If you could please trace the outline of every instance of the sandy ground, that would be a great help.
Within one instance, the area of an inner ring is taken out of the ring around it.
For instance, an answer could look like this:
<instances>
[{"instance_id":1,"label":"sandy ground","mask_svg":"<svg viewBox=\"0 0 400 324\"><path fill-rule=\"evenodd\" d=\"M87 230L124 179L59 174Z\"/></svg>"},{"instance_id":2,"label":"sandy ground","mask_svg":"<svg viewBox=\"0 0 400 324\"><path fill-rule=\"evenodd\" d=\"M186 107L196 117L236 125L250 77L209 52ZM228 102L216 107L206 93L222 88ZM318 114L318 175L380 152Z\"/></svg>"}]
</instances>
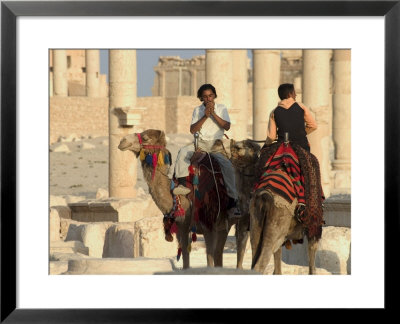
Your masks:
<instances>
[{"instance_id":1,"label":"sandy ground","mask_svg":"<svg viewBox=\"0 0 400 324\"><path fill-rule=\"evenodd\" d=\"M90 138L76 138L72 137L50 145L50 194L58 196L70 195L79 196L83 196L89 199L96 198L96 194L99 188L108 189L108 136L103 137ZM171 134L167 136L167 148L171 151L173 162L175 161L179 148L191 142L194 137L190 134ZM144 180L140 164L138 164L138 176L136 188L143 188L147 193L148 187ZM174 162L170 170L170 176L172 177ZM133 154L130 152L124 152L127 154Z\"/></svg>"}]
</instances>

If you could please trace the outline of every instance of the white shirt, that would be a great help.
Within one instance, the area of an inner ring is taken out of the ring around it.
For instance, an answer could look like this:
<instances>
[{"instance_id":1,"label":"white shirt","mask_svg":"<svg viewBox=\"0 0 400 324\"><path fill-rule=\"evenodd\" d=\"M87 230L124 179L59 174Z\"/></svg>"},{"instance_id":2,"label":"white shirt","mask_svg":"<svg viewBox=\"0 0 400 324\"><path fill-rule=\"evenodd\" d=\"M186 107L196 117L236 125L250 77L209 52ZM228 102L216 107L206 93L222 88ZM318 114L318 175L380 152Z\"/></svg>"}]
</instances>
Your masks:
<instances>
[{"instance_id":1,"label":"white shirt","mask_svg":"<svg viewBox=\"0 0 400 324\"><path fill-rule=\"evenodd\" d=\"M224 129L218 125L211 115L203 124L199 132L199 138L206 141L211 140L222 139L224 133ZM215 103L215 107L214 111L220 118L228 122L230 122L228 111L225 105ZM191 125L192 125L201 119L205 114L205 107L203 103L202 105L195 108L193 112L192 120Z\"/></svg>"}]
</instances>

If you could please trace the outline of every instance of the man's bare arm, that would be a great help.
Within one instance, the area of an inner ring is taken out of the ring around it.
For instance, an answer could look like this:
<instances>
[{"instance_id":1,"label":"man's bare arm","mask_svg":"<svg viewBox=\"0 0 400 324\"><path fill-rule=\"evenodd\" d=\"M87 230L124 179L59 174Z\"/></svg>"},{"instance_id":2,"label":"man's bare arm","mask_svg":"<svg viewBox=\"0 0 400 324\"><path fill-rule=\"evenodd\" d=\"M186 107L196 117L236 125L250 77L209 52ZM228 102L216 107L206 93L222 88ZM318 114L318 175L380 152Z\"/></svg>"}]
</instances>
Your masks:
<instances>
[{"instance_id":1,"label":"man's bare arm","mask_svg":"<svg viewBox=\"0 0 400 324\"><path fill-rule=\"evenodd\" d=\"M211 114L216 122L217 122L217 124L225 130L228 131L230 128L230 122L228 122L219 117L213 110Z\"/></svg>"},{"instance_id":2,"label":"man's bare arm","mask_svg":"<svg viewBox=\"0 0 400 324\"><path fill-rule=\"evenodd\" d=\"M201 118L195 123L190 126L190 131L193 135L195 132L199 132L202 126L208 117L205 115Z\"/></svg>"}]
</instances>

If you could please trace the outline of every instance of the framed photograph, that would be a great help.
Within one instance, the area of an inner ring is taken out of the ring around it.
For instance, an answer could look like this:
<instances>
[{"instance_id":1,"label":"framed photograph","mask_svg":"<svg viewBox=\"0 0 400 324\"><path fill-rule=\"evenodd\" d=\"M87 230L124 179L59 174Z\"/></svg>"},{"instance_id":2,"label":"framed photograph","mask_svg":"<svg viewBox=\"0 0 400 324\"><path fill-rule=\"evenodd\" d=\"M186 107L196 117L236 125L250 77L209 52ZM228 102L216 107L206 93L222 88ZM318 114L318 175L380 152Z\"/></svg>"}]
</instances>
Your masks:
<instances>
[{"instance_id":1,"label":"framed photograph","mask_svg":"<svg viewBox=\"0 0 400 324\"><path fill-rule=\"evenodd\" d=\"M2 1L1 6L1 303L1 321L6 323L41 322L61 323L114 322L221 322L234 321L238 315L265 316L268 309L341 308L393 309L394 300L389 297L398 280L393 271L393 255L397 255L393 238L399 235L399 179L400 33L400 1L262 1L50 1ZM228 49L352 49L352 91L351 95L352 188L352 272L347 276L235 276L140 276L53 276L48 274L49 114L49 52L51 48L90 49Z\"/></svg>"}]
</instances>

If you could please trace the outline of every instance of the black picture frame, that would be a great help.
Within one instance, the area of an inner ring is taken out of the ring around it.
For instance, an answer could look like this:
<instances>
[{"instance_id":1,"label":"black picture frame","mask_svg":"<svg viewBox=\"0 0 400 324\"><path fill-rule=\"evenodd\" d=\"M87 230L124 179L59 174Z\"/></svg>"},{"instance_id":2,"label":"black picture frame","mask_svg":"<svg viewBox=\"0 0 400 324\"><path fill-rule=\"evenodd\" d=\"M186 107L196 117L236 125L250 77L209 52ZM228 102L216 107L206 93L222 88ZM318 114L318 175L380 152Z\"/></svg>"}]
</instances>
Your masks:
<instances>
[{"instance_id":1,"label":"black picture frame","mask_svg":"<svg viewBox=\"0 0 400 324\"><path fill-rule=\"evenodd\" d=\"M181 323L204 322L232 322L251 311L251 317L265 316L262 309L210 309L206 311L192 309L16 309L17 296L16 291L16 186L16 84L16 43L17 39L16 20L19 16L385 16L385 129L384 133L385 159L385 197L384 201L385 217L385 310L393 309L395 301L392 293L398 285L398 275L394 273L393 259L398 253L394 239L398 237L400 225L399 161L400 149L399 144L400 112L400 1L269 1L93 1L2 1L1 6L1 322L10 323L125 323L170 322ZM376 113L372 107L366 107L366 113ZM375 238L371 237L371 242L365 242L366 249ZM159 292L169 295L161 287ZM225 298L246 298L238 296L230 297ZM289 294L291 298L298 298L293 294ZM371 159L367 157L368 162L372 163Z\"/></svg>"}]
</instances>

